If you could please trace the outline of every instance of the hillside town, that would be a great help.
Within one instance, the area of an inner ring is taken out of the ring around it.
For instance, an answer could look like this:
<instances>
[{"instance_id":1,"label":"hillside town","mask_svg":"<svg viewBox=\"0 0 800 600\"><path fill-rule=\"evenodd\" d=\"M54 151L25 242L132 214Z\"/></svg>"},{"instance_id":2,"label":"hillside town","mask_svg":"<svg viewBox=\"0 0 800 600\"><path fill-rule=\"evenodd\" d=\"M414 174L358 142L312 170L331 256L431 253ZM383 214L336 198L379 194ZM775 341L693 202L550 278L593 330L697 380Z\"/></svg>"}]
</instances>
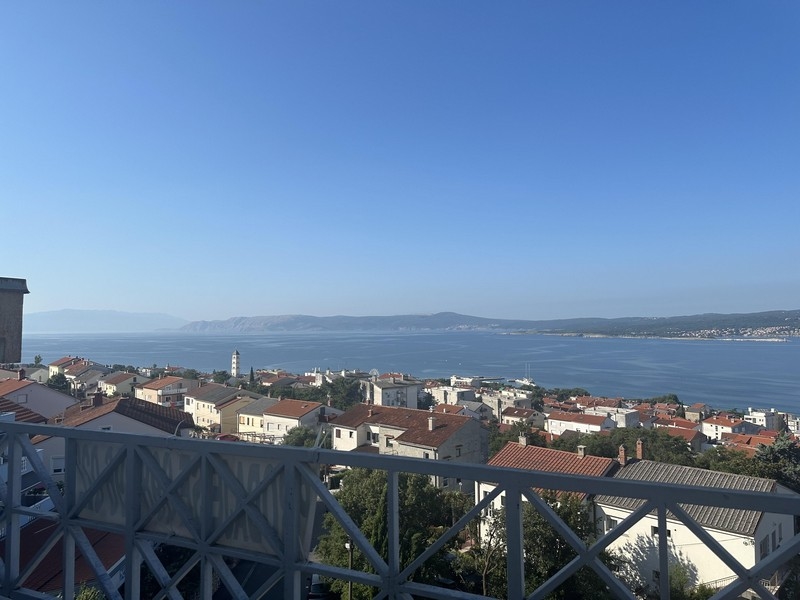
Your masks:
<instances>
[{"instance_id":1,"label":"hillside town","mask_svg":"<svg viewBox=\"0 0 800 600\"><path fill-rule=\"evenodd\" d=\"M242 357L234 350L229 371L202 373L181 366L139 367L100 364L87 357L63 356L49 362L10 366L0 371L0 410L4 419L84 429L271 445L285 444L327 447L336 451L369 453L597 477L611 477L781 493L798 493L800 489L789 481L711 470L703 456L735 456L753 460L768 447L795 447L800 418L768 408L752 407L743 412L721 411L705 404L684 405L675 397L633 400L594 396L583 390L541 390L530 380L524 384L461 374L445 379L423 380L406 373L314 370L299 374L276 370L241 370ZM734 549L741 563L749 567L768 556L797 531L792 517L737 509L721 509L710 514L698 514L698 522L722 546ZM730 569L704 545L692 542L693 534L682 523L669 521L667 535L686 548L682 558L692 567L691 589L719 590L731 576ZM580 502L591 506L599 533L610 531L637 507L621 497L581 497ZM493 491L492 484L459 477L456 469L451 476L433 477L430 483L440 491L456 493L476 503ZM65 476L63 440L39 435L31 440L55 478ZM645 519L618 539L612 548L623 553L658 534L655 516ZM465 540L462 552L490 543L493 517L503 511L504 494L495 497L473 540ZM628 576L644 591L658 588L658 564L642 559ZM790 576L788 569L778 569L768 584L776 594ZM336 488L347 478L345 473L335 470L323 474L326 486ZM667 446L673 457L663 455Z\"/></svg>"}]
</instances>

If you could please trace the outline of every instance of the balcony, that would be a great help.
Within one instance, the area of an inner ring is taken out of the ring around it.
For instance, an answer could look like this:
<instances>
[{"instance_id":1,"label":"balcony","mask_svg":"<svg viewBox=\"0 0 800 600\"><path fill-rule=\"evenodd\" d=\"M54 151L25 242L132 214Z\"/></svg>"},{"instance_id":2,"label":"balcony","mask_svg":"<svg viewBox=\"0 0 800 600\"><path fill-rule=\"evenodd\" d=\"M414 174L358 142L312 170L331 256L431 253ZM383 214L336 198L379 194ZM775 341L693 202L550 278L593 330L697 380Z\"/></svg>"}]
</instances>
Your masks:
<instances>
[{"instance_id":1,"label":"balcony","mask_svg":"<svg viewBox=\"0 0 800 600\"><path fill-rule=\"evenodd\" d=\"M750 588L759 598L774 598L771 577L800 552L800 536L788 533L778 548L749 569L743 566L678 505L689 498L698 505L746 509L757 505L762 512L800 516L800 501L797 496L644 483L639 481L573 476L388 456L170 437L166 438L0 422L0 451L6 456L9 472L0 492L4 508L0 525L4 530L0 595L14 599L44 597L24 586L51 549L60 547L63 569L62 597L70 599L81 579L76 574L76 557L80 555L109 599L140 599L140 575L144 568L152 574L160 590L154 598L181 598L178 586L183 578L196 578L200 598L212 598L217 588L229 590L231 598L304 598L306 581L313 573L375 587L378 598L484 598L478 595L410 580L413 573L483 513L501 493L505 495L506 568L509 598L544 598L584 565L594 570L617 598L635 597L600 560L601 551L654 510L664 531L667 518L681 520L733 573L713 599L736 598ZM404 472L496 483L496 487L409 564L400 563L401 525L398 514L398 475ZM339 465L384 470L388 475L387 515L388 557L379 554L319 478L320 466ZM644 499L646 503L589 546L563 524L532 489L537 488ZM522 499L529 501L577 552L577 556L536 590L525 591L522 521ZM374 572L363 572L313 561L310 553L316 508L323 505L342 526L356 550L366 558ZM63 492L28 439L36 433L63 440L65 464ZM113 568L104 565L91 543L89 531L114 534L124 539L124 565ZM23 458L38 475L52 502L52 508L26 507L22 497ZM33 518L52 523L52 534L31 557L20 558L21 541L33 533L24 522ZM246 589L231 564L239 560L262 566L266 575L255 589ZM156 551L161 544L187 549L187 561L175 571L162 564ZM655 547L662 574L669 572L668 536L660 536ZM660 581L660 598L669 599L668 577ZM120 581L128 582L119 593Z\"/></svg>"}]
</instances>

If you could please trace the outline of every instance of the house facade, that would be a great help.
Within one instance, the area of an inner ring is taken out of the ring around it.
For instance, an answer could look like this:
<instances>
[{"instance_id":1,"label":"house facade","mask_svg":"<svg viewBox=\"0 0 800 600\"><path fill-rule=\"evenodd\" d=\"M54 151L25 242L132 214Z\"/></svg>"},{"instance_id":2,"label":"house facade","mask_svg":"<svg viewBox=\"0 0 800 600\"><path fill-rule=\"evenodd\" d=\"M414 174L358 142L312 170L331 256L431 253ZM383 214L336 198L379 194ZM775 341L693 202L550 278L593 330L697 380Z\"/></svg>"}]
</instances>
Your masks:
<instances>
[{"instance_id":1,"label":"house facade","mask_svg":"<svg viewBox=\"0 0 800 600\"><path fill-rule=\"evenodd\" d=\"M614 429L616 426L616 422L607 416L589 415L581 413L574 413L560 412L556 411L549 414L546 421L546 428L549 433L555 436L559 436L568 431L572 431L580 433L597 433L601 431Z\"/></svg>"},{"instance_id":2,"label":"house facade","mask_svg":"<svg viewBox=\"0 0 800 600\"><path fill-rule=\"evenodd\" d=\"M75 399L69 395L32 381L21 379L8 379L0 383L0 396L24 407L49 419L64 412L66 408L75 403Z\"/></svg>"},{"instance_id":3,"label":"house facade","mask_svg":"<svg viewBox=\"0 0 800 600\"><path fill-rule=\"evenodd\" d=\"M787 539L794 535L794 520L792 515L767 514L757 510L746 510L681 504L683 509L728 552L746 568L751 567L774 551ZM631 463L618 471L617 478L666 484L687 485L776 493L794 494L770 480L643 460ZM668 513L666 533L671 561L683 564L691 575L690 585L704 584L718 585L732 575L732 571L680 521ZM642 585L657 589L660 577L658 557L659 531L657 515L653 512L641 519L611 544L610 548L619 552L628 558L629 572L628 577ZM607 533L643 504L643 500L599 495L595 500L601 526Z\"/></svg>"},{"instance_id":4,"label":"house facade","mask_svg":"<svg viewBox=\"0 0 800 600\"><path fill-rule=\"evenodd\" d=\"M184 398L186 394L199 387L200 384L198 380L187 379L176 376L165 376L157 379L151 380L135 387L135 394L136 398L162 406L182 409L184 406Z\"/></svg>"},{"instance_id":5,"label":"house facade","mask_svg":"<svg viewBox=\"0 0 800 600\"><path fill-rule=\"evenodd\" d=\"M466 416L397 407L375 406L360 404L354 406L331 422L333 450L372 452L424 459L481 464L486 462L488 454L488 430L477 420ZM467 490L475 482L446 477L434 477L433 483L441 488Z\"/></svg>"},{"instance_id":6,"label":"house facade","mask_svg":"<svg viewBox=\"0 0 800 600\"><path fill-rule=\"evenodd\" d=\"M326 407L319 402L291 399L284 399L263 410L264 432L275 444L280 444L288 431L296 427L308 427L317 430L324 415Z\"/></svg>"}]
</instances>

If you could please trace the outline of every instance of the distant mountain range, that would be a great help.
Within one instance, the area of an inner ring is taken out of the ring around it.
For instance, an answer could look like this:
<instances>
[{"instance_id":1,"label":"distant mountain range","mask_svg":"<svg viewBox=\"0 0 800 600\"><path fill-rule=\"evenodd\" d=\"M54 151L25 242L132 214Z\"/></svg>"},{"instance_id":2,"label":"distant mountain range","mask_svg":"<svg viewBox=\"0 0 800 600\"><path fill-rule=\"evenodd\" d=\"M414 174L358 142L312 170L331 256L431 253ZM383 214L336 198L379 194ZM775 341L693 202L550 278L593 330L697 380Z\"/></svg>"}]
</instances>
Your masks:
<instances>
[{"instance_id":1,"label":"distant mountain range","mask_svg":"<svg viewBox=\"0 0 800 600\"><path fill-rule=\"evenodd\" d=\"M135 313L70 309L27 314L24 318L24 333L98 333L149 332L165 330L213 334L252 334L272 332L378 331L465 331L476 330L540 334L720 338L725 337L771 338L800 335L800 310L734 314L709 314L669 317L584 318L549 320L492 319L449 312L419 315L371 316L339 316L321 317L298 315L239 317L223 320L189 322L167 314Z\"/></svg>"},{"instance_id":2,"label":"distant mountain range","mask_svg":"<svg viewBox=\"0 0 800 600\"><path fill-rule=\"evenodd\" d=\"M117 311L64 309L60 310L25 314L23 320L23 333L132 333L149 332L166 329L175 330L187 324L188 320L164 314L150 313L134 313Z\"/></svg>"},{"instance_id":3,"label":"distant mountain range","mask_svg":"<svg viewBox=\"0 0 800 600\"><path fill-rule=\"evenodd\" d=\"M362 317L342 316L318 317L303 315L292 315L233 318L219 321L196 321L182 327L182 331L202 333L258 333L274 331L380 331L491 330L517 332L588 335L677 337L762 337L800 335L800 310L738 314L708 314L688 316L649 318L645 317L608 318L584 318L553 320L517 320L484 318L449 312L423 315L371 316Z\"/></svg>"}]
</instances>

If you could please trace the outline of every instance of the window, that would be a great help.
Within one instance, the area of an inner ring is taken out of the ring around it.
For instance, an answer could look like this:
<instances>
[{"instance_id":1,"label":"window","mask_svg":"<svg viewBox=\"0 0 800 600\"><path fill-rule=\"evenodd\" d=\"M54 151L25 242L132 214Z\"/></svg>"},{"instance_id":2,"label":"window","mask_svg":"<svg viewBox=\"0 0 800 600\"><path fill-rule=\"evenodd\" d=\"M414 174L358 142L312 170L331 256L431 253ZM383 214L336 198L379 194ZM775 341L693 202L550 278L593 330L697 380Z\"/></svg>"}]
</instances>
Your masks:
<instances>
[{"instance_id":1,"label":"window","mask_svg":"<svg viewBox=\"0 0 800 600\"><path fill-rule=\"evenodd\" d=\"M427 452L423 452L423 457L424 459L428 459L430 458L430 454Z\"/></svg>"},{"instance_id":2,"label":"window","mask_svg":"<svg viewBox=\"0 0 800 600\"><path fill-rule=\"evenodd\" d=\"M192 399L190 398L186 398L185 400L185 404L188 406L192 404Z\"/></svg>"},{"instance_id":3,"label":"window","mask_svg":"<svg viewBox=\"0 0 800 600\"><path fill-rule=\"evenodd\" d=\"M341 430L337 428L336 430L335 428L335 436L337 439L341 438Z\"/></svg>"},{"instance_id":4,"label":"window","mask_svg":"<svg viewBox=\"0 0 800 600\"><path fill-rule=\"evenodd\" d=\"M449 485L449 478L447 477L443 477L442 480L442 487L448 487Z\"/></svg>"},{"instance_id":5,"label":"window","mask_svg":"<svg viewBox=\"0 0 800 600\"><path fill-rule=\"evenodd\" d=\"M386 436L385 439L385 445L388 449L389 448L393 447L393 438L389 436Z\"/></svg>"},{"instance_id":6,"label":"window","mask_svg":"<svg viewBox=\"0 0 800 600\"><path fill-rule=\"evenodd\" d=\"M658 583L660 582L660 573L658 570L654 570L652 573L652 578L653 582Z\"/></svg>"},{"instance_id":7,"label":"window","mask_svg":"<svg viewBox=\"0 0 800 600\"><path fill-rule=\"evenodd\" d=\"M759 547L760 554L759 556L759 560L765 558L769 553L769 536L765 536L761 541Z\"/></svg>"},{"instance_id":8,"label":"window","mask_svg":"<svg viewBox=\"0 0 800 600\"><path fill-rule=\"evenodd\" d=\"M244 424L245 422L245 417L241 416L240 415L239 422L240 424Z\"/></svg>"},{"instance_id":9,"label":"window","mask_svg":"<svg viewBox=\"0 0 800 600\"><path fill-rule=\"evenodd\" d=\"M609 531L615 528L618 524L619 523L617 519L611 517L607 517L606 522L606 531Z\"/></svg>"},{"instance_id":10,"label":"window","mask_svg":"<svg viewBox=\"0 0 800 600\"><path fill-rule=\"evenodd\" d=\"M776 531L772 531L771 535L772 551L774 551L777 547L777 535Z\"/></svg>"},{"instance_id":11,"label":"window","mask_svg":"<svg viewBox=\"0 0 800 600\"><path fill-rule=\"evenodd\" d=\"M456 449L456 457L460 457L461 455L461 446L457 446Z\"/></svg>"},{"instance_id":12,"label":"window","mask_svg":"<svg viewBox=\"0 0 800 600\"><path fill-rule=\"evenodd\" d=\"M103 426L99 429L102 431L110 431L112 430L112 426Z\"/></svg>"},{"instance_id":13,"label":"window","mask_svg":"<svg viewBox=\"0 0 800 600\"><path fill-rule=\"evenodd\" d=\"M353 439L352 438L354 437L354 433L355 432L351 431L349 433L349 438Z\"/></svg>"},{"instance_id":14,"label":"window","mask_svg":"<svg viewBox=\"0 0 800 600\"><path fill-rule=\"evenodd\" d=\"M659 535L659 528L656 526L652 526L651 529L651 533L654 537ZM671 537L670 536L670 530L668 529L667 528L666 533L667 538Z\"/></svg>"}]
</instances>

